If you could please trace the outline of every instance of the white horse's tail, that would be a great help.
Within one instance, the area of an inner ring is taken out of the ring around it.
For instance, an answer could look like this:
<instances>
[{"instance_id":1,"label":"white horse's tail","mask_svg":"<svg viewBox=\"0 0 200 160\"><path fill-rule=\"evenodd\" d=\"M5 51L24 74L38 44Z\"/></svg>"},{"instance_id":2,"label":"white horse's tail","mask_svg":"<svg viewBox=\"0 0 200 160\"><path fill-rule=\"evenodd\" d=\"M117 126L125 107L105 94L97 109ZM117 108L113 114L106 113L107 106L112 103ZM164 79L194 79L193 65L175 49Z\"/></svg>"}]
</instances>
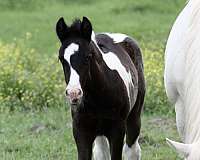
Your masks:
<instances>
[{"instance_id":1,"label":"white horse's tail","mask_svg":"<svg viewBox=\"0 0 200 160\"><path fill-rule=\"evenodd\" d=\"M166 137L166 142L180 154L185 157L186 157L190 154L192 147L192 145L190 144L185 144L173 141L167 138Z\"/></svg>"}]
</instances>

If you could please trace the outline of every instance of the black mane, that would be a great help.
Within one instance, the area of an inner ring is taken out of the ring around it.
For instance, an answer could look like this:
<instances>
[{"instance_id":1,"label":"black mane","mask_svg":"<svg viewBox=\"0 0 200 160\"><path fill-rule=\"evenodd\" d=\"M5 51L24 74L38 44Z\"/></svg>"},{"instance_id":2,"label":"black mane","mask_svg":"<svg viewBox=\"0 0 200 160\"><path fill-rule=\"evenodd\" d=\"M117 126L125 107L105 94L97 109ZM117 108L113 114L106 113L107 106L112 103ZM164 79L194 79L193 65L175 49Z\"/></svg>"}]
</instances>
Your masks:
<instances>
[{"instance_id":1,"label":"black mane","mask_svg":"<svg viewBox=\"0 0 200 160\"><path fill-rule=\"evenodd\" d=\"M80 36L81 34L81 20L79 19L75 19L71 25L68 29L68 33L71 35L73 35Z\"/></svg>"}]
</instances>

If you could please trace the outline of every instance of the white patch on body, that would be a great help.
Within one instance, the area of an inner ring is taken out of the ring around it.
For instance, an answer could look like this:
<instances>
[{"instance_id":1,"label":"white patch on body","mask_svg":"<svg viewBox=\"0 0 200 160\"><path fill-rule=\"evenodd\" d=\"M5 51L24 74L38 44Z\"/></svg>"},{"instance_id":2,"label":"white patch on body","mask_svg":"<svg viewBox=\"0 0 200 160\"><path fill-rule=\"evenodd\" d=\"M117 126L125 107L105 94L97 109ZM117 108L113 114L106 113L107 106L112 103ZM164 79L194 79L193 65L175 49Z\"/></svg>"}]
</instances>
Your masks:
<instances>
[{"instance_id":1,"label":"white patch on body","mask_svg":"<svg viewBox=\"0 0 200 160\"><path fill-rule=\"evenodd\" d=\"M133 106L131 103L130 94L129 85L132 85L133 87L132 79L130 71L128 73L127 71L123 65L121 63L119 59L114 53L110 52L109 52L105 54L102 54L104 60L108 67L112 70L116 70L122 79L126 87L129 99L130 107L134 107Z\"/></svg>"},{"instance_id":2,"label":"white patch on body","mask_svg":"<svg viewBox=\"0 0 200 160\"><path fill-rule=\"evenodd\" d=\"M68 63L70 67L70 71L71 71L69 82L66 89L69 90L76 89L80 89L82 91L80 83L80 78L78 74L72 67L70 62L70 58L75 52L79 50L79 45L74 43L71 43L65 50L64 54L64 58Z\"/></svg>"},{"instance_id":3,"label":"white patch on body","mask_svg":"<svg viewBox=\"0 0 200 160\"><path fill-rule=\"evenodd\" d=\"M119 43L124 41L128 36L124 34L120 33L102 33L107 35L111 38L112 38L115 43Z\"/></svg>"},{"instance_id":4,"label":"white patch on body","mask_svg":"<svg viewBox=\"0 0 200 160\"><path fill-rule=\"evenodd\" d=\"M107 138L104 136L100 136L96 137L96 138L94 142L93 152L93 156L94 160L109 160L111 159L110 154L109 144Z\"/></svg>"},{"instance_id":5,"label":"white patch on body","mask_svg":"<svg viewBox=\"0 0 200 160\"><path fill-rule=\"evenodd\" d=\"M138 138L135 143L130 147L126 144L124 144L123 150L123 154L124 160L140 160L141 158L141 150L140 146L138 142Z\"/></svg>"},{"instance_id":6,"label":"white patch on body","mask_svg":"<svg viewBox=\"0 0 200 160\"><path fill-rule=\"evenodd\" d=\"M98 46L96 42L95 35L93 31L92 34L92 39L93 41L96 45L101 53L106 64L111 70L116 70L122 79L126 87L129 99L130 106L130 110L132 109L133 105L132 103L131 105L130 90L130 85L134 88L133 82L132 81L132 77L130 71L127 72L126 68L123 66L119 59L114 53L110 52L109 52L105 54L104 54Z\"/></svg>"}]
</instances>

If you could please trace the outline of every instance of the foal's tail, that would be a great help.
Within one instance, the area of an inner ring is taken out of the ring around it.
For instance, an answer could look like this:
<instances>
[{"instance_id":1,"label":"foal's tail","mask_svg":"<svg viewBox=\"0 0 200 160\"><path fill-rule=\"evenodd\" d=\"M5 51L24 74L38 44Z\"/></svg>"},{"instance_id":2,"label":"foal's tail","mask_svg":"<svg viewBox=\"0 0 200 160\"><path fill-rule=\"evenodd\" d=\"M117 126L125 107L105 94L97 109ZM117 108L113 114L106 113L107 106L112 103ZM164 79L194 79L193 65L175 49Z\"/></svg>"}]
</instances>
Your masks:
<instances>
[{"instance_id":1,"label":"foal's tail","mask_svg":"<svg viewBox=\"0 0 200 160\"><path fill-rule=\"evenodd\" d=\"M143 62L141 50L140 50L139 46L135 40L129 37L127 37L122 43L122 45L125 49L129 55L135 66L137 70L138 71L139 71L143 72Z\"/></svg>"}]
</instances>

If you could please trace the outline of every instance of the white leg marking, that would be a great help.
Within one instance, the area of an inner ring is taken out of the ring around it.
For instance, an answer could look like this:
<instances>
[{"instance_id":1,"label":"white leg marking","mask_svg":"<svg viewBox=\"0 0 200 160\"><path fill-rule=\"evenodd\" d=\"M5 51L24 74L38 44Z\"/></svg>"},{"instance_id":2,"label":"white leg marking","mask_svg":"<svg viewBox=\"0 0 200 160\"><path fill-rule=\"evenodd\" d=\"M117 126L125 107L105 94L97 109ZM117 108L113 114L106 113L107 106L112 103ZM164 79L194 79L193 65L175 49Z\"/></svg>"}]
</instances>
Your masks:
<instances>
[{"instance_id":1,"label":"white leg marking","mask_svg":"<svg viewBox=\"0 0 200 160\"><path fill-rule=\"evenodd\" d=\"M134 88L130 71L128 73L125 68L121 63L119 59L114 53L110 52L109 53L103 54L102 55L105 62L110 69L115 70L116 70L122 79L126 87L129 99L130 105L130 107L133 107L132 103L131 105L130 96L130 91L129 89L130 85Z\"/></svg>"},{"instance_id":2,"label":"white leg marking","mask_svg":"<svg viewBox=\"0 0 200 160\"><path fill-rule=\"evenodd\" d=\"M138 138L135 143L130 147L129 148L127 144L124 144L123 150L123 154L124 160L140 160L141 158L141 150L140 146L138 142Z\"/></svg>"},{"instance_id":3,"label":"white leg marking","mask_svg":"<svg viewBox=\"0 0 200 160\"><path fill-rule=\"evenodd\" d=\"M110 153L108 141L106 137L102 136L98 136L98 138L97 136L94 143L93 152L93 156L94 160L108 160L112 159L110 157Z\"/></svg>"}]
</instances>

